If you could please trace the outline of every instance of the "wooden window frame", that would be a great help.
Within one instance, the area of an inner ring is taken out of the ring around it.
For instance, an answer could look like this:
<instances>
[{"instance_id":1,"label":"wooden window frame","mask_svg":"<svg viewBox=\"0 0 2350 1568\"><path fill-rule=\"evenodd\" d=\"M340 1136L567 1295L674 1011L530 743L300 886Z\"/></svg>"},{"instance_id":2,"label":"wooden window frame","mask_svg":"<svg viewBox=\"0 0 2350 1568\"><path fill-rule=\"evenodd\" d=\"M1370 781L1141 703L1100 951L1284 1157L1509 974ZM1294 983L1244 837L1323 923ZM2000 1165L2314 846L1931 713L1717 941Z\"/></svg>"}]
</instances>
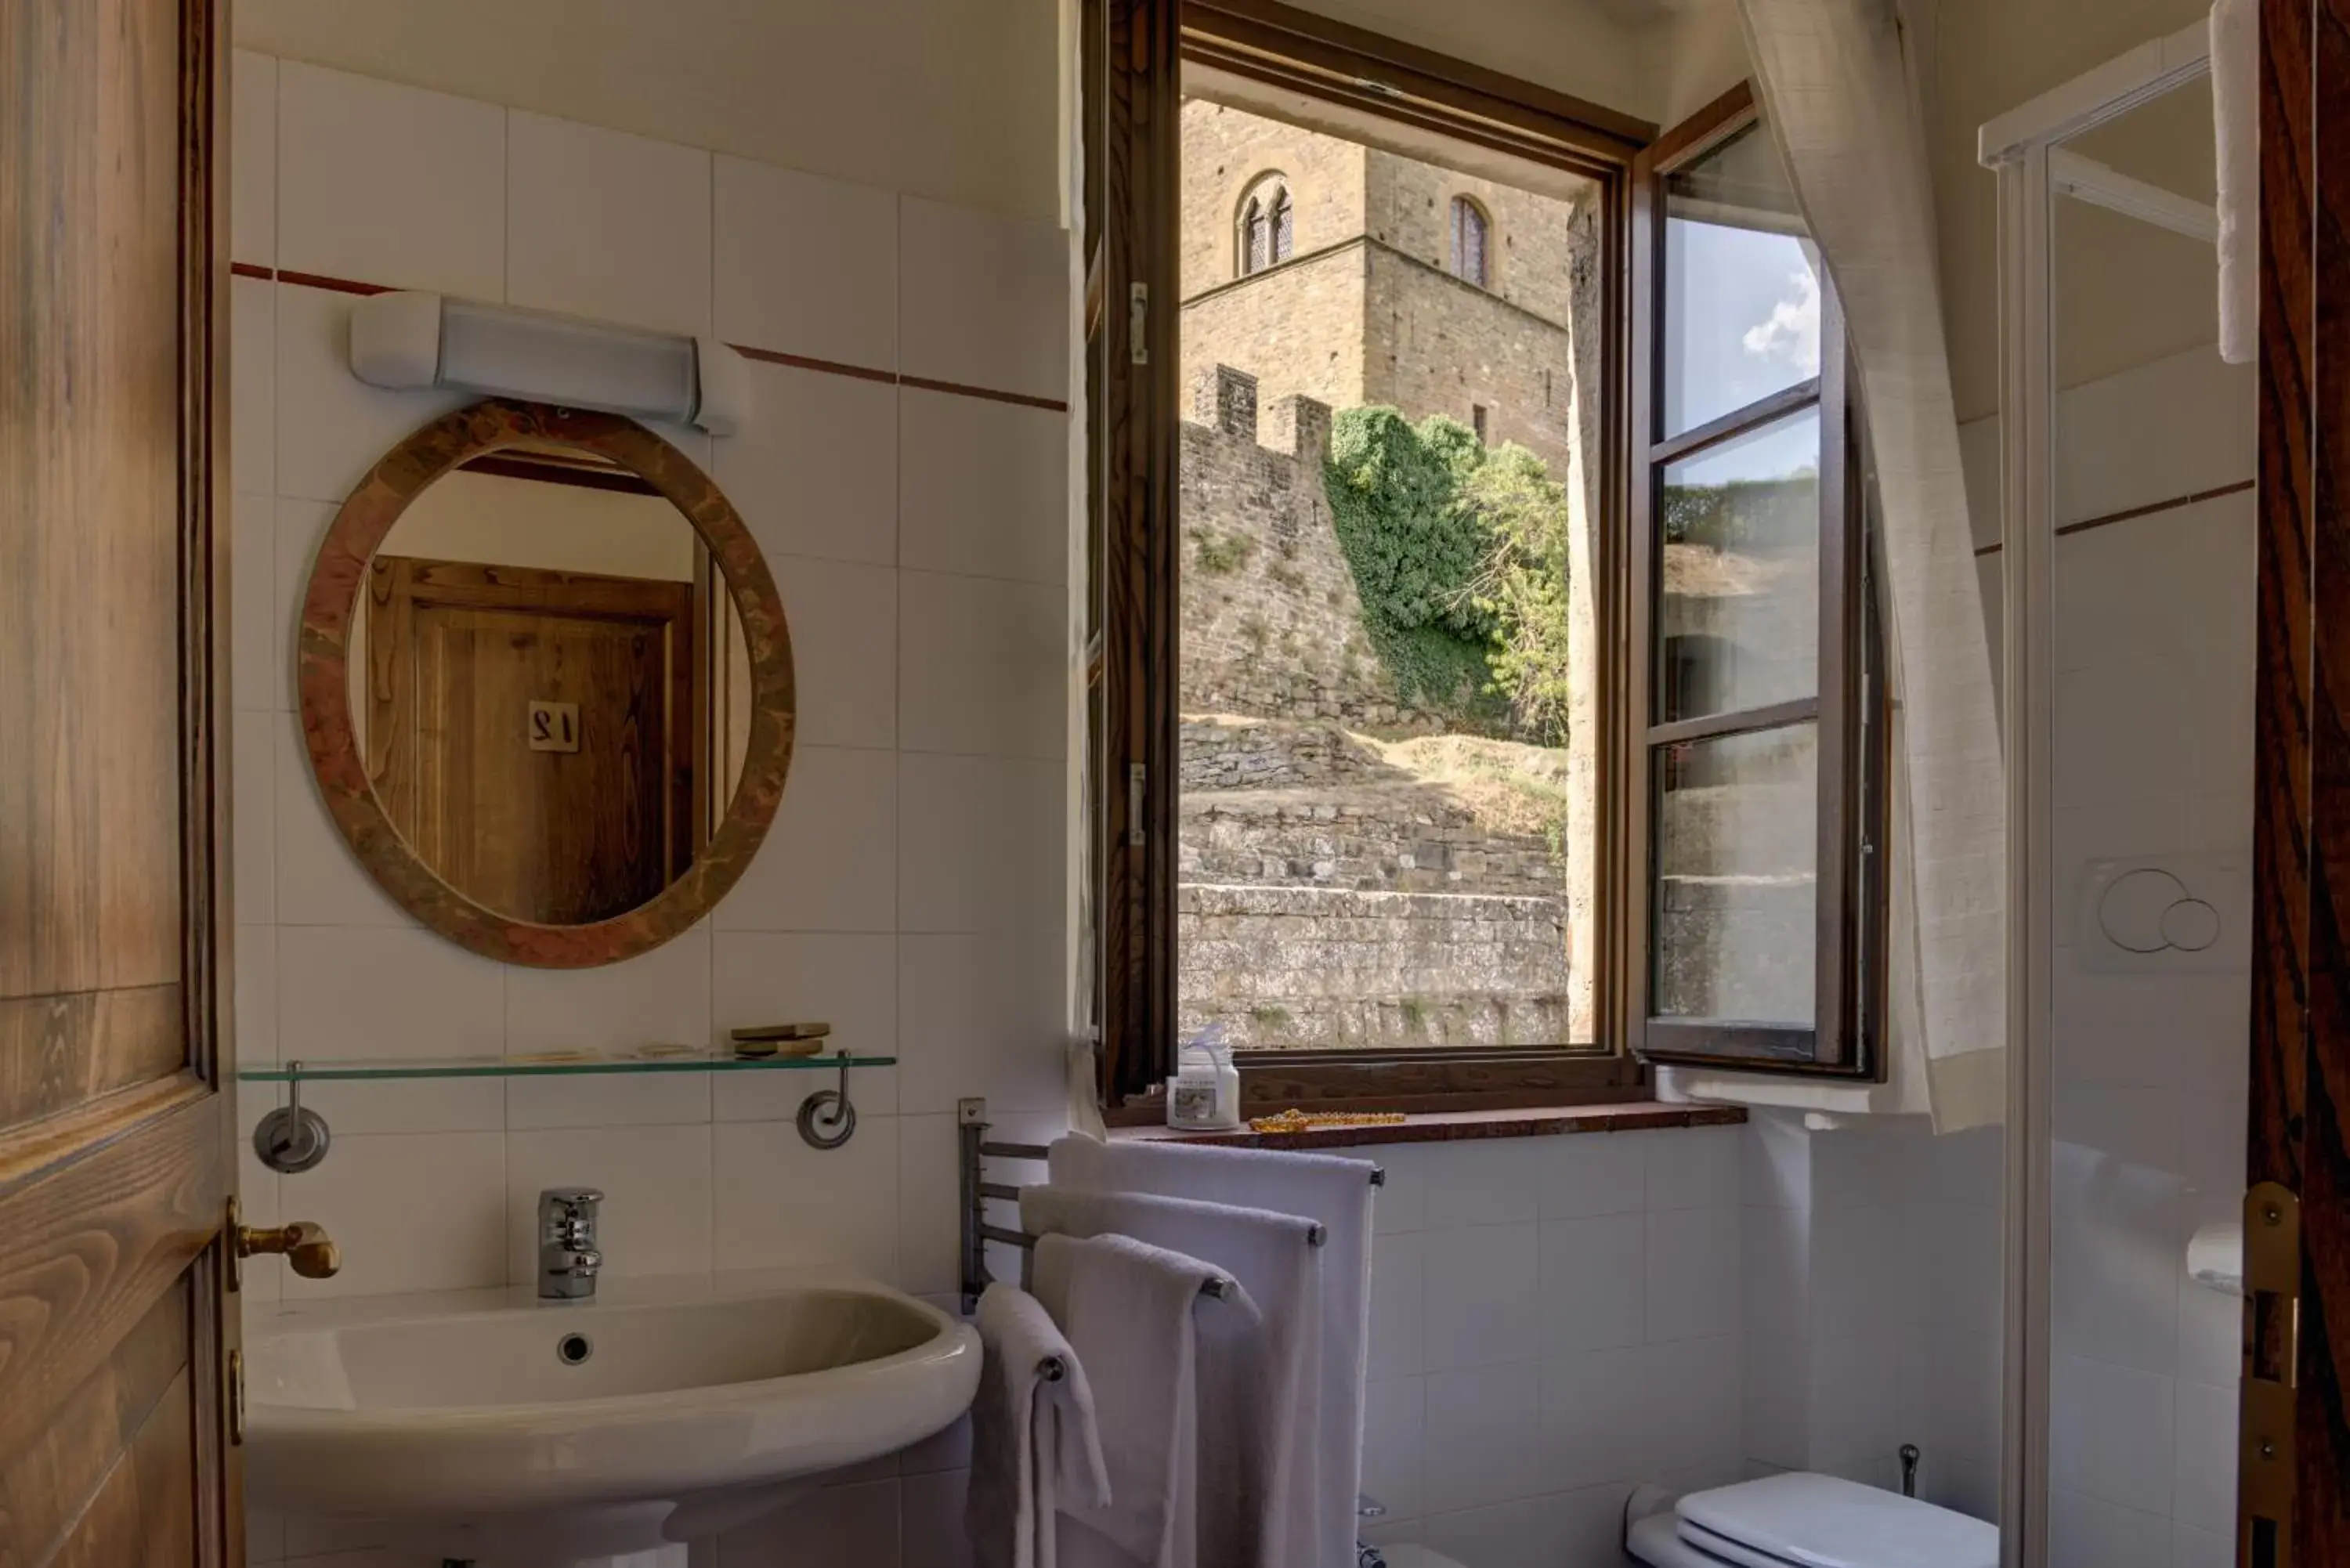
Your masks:
<instances>
[{"instance_id":1,"label":"wooden window frame","mask_svg":"<svg viewBox=\"0 0 2350 1568\"><path fill-rule=\"evenodd\" d=\"M1176 1020L1175 851L1178 828L1179 420L1180 67L1196 62L1476 146L1534 160L1595 180L1603 192L1604 378L1599 458L1600 647L1620 646L1627 600L1629 216L1635 161L1658 128L1595 104L1264 0L1084 0L1080 34L1085 161L1089 516L1086 678L1087 816L1082 870L1102 1099L1110 1120L1159 1116L1148 1101L1171 1069ZM1285 1052L1243 1058L1243 1100L1253 1107L1477 1109L1640 1100L1651 1094L1644 1067L1627 1048L1618 920L1602 915L1594 945L1594 1046ZM1620 787L1627 711L1612 679L1600 692L1595 909L1619 909L1632 875Z\"/></svg>"},{"instance_id":2,"label":"wooden window frame","mask_svg":"<svg viewBox=\"0 0 2350 1568\"><path fill-rule=\"evenodd\" d=\"M1662 387L1665 180L1760 122L1760 107L1744 83L1669 132L1638 160L1633 184L1631 384L1631 612L1627 699L1638 722L1622 786L1639 877L1619 909L1629 1045L1648 1063L1882 1081L1884 854L1888 732L1869 516L1873 507L1859 410L1849 393L1849 350L1833 282L1821 276L1821 374L1680 432L1667 433ZM1819 799L1816 838L1814 1018L1809 1027L1656 1016L1651 1011L1658 853L1652 815L1658 794L1656 758L1663 745L1756 732L1808 720L1817 725ZM1666 468L1808 408L1820 412L1820 639L1814 697L1669 722L1658 720L1661 659L1652 625L1662 565L1656 515Z\"/></svg>"}]
</instances>

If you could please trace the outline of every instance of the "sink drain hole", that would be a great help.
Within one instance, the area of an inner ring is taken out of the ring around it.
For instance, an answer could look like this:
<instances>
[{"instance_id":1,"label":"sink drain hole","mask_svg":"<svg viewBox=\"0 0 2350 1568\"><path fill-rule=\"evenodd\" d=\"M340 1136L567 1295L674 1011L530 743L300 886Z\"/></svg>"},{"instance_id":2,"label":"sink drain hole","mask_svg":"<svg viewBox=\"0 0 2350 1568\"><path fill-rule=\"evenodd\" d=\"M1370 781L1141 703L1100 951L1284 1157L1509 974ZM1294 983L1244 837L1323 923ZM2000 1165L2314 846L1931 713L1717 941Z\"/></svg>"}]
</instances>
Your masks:
<instances>
[{"instance_id":1,"label":"sink drain hole","mask_svg":"<svg viewBox=\"0 0 2350 1568\"><path fill-rule=\"evenodd\" d=\"M592 1342L583 1334L574 1333L563 1335L556 1345L558 1357L566 1366L578 1366L589 1359L593 1353Z\"/></svg>"}]
</instances>

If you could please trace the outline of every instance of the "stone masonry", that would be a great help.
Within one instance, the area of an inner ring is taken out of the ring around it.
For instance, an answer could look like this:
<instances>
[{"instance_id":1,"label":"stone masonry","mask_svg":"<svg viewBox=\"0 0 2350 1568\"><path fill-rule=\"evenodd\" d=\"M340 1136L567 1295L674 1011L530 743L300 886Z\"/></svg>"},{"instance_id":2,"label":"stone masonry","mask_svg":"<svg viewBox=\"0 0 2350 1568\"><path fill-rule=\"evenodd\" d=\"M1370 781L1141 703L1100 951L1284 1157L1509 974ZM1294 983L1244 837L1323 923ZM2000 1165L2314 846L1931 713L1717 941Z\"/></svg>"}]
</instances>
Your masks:
<instances>
[{"instance_id":1,"label":"stone masonry","mask_svg":"<svg viewBox=\"0 0 2350 1568\"><path fill-rule=\"evenodd\" d=\"M1180 430L1181 514L1185 531L1180 611L1183 702L1187 711L1298 720L1334 719L1378 729L1434 729L1436 719L1400 701L1369 643L1351 570L1338 542L1323 485L1332 416L1326 404L1293 394L1272 410L1274 447L1258 444L1256 380L1224 366L1208 366L1192 383L1192 418Z\"/></svg>"},{"instance_id":2,"label":"stone masonry","mask_svg":"<svg viewBox=\"0 0 2350 1568\"><path fill-rule=\"evenodd\" d=\"M1193 377L1191 420L1181 427L1183 561L1178 940L1186 1028L1221 1020L1236 1044L1255 1049L1357 1044L1469 1044L1562 1039L1570 1021L1566 904L1555 849L1541 834L1497 832L1450 793L1385 760L1381 742L1442 732L1441 718L1399 701L1362 630L1360 602L1323 490L1331 413L1320 402L1293 394L1266 410L1268 444L1259 444L1256 380L1226 366L1203 366Z\"/></svg>"},{"instance_id":3,"label":"stone masonry","mask_svg":"<svg viewBox=\"0 0 2350 1568\"><path fill-rule=\"evenodd\" d=\"M1572 590L1588 595L1596 470L1579 459L1597 435L1597 400L1575 393L1600 372L1597 206L1573 182L1544 194L1196 99L1182 106L1181 366L1191 410L1180 432L1182 786L1179 848L1179 989L1186 1028L1219 1020L1242 1047L1550 1043L1589 1037L1588 815L1595 779L1584 747L1567 763L1568 820L1530 831L1522 812L1495 818L1455 787L1389 762L1384 747L1447 732L1445 718L1400 702L1362 628L1360 602L1323 492L1332 408L1390 404L1415 421L1438 413L1535 452L1568 487L1578 532ZM1292 203L1294 241L1288 258L1243 277L1239 219L1243 202L1281 189ZM1488 218L1488 275L1482 287L1451 273L1452 202L1470 199ZM1586 702L1569 720L1579 734L1593 719Z\"/></svg>"},{"instance_id":4,"label":"stone masonry","mask_svg":"<svg viewBox=\"0 0 2350 1568\"><path fill-rule=\"evenodd\" d=\"M1195 98L1183 104L1182 346L1186 382L1219 362L1257 374L1270 400L1301 393L1334 407L1395 405L1415 420L1440 412L1471 426L1482 406L1490 440L1523 444L1565 477L1573 448L1572 328L1578 293L1590 293L1597 254L1594 203L1523 190ZM1291 260L1243 277L1240 271L1239 210L1245 198L1277 179L1293 201L1295 247ZM1482 288L1450 273L1451 202L1471 200L1489 219L1489 284Z\"/></svg>"}]
</instances>

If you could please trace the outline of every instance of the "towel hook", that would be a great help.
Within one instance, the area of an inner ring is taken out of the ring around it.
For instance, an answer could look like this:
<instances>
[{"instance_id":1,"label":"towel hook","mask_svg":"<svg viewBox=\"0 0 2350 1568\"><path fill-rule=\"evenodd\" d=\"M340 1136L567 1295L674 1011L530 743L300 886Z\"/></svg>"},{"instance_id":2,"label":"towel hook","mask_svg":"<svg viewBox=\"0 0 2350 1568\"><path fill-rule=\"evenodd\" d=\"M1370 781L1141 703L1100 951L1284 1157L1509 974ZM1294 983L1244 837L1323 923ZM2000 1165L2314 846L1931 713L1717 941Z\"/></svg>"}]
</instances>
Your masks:
<instances>
[{"instance_id":1,"label":"towel hook","mask_svg":"<svg viewBox=\"0 0 2350 1568\"><path fill-rule=\"evenodd\" d=\"M804 1099L795 1116L796 1128L805 1141L819 1150L832 1150L845 1145L856 1132L857 1113L848 1093L849 1054L845 1047L836 1054L839 1073L838 1088L815 1091Z\"/></svg>"}]
</instances>

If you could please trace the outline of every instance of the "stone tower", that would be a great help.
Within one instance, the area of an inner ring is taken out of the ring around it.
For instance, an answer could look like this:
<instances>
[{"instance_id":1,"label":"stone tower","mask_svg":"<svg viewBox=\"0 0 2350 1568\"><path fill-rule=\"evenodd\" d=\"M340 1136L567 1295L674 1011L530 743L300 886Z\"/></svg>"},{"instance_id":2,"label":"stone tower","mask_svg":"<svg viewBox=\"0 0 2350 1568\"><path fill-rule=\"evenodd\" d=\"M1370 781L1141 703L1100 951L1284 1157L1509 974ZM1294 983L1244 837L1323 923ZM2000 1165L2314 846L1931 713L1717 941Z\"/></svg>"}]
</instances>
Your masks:
<instances>
[{"instance_id":1,"label":"stone tower","mask_svg":"<svg viewBox=\"0 0 2350 1568\"><path fill-rule=\"evenodd\" d=\"M1181 339L1185 385L1219 364L1253 376L1268 406L1296 393L1336 408L1392 404L1414 420L1439 413L1535 452L1559 478L1567 475L1571 446L1573 298L1596 261L1596 216L1586 202L1531 192L1199 99L1182 105ZM1244 218L1252 200L1263 209L1278 193L1289 210L1286 249L1251 256ZM1456 275L1455 202L1466 203L1482 230L1482 282Z\"/></svg>"}]
</instances>

